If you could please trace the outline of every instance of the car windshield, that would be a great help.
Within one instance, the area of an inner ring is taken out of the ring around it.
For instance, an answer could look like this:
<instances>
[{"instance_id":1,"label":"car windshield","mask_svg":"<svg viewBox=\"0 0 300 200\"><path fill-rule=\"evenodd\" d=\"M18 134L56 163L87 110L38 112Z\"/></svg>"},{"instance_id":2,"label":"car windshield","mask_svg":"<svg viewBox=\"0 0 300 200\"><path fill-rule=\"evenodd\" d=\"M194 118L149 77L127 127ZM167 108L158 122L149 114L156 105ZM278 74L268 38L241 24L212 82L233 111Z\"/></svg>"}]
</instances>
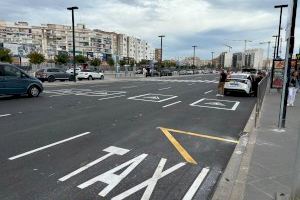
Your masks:
<instances>
[{"instance_id":1,"label":"car windshield","mask_svg":"<svg viewBox=\"0 0 300 200\"><path fill-rule=\"evenodd\" d=\"M232 75L231 74L230 79L246 79L249 77L246 75L241 74L235 74L237 75Z\"/></svg>"}]
</instances>

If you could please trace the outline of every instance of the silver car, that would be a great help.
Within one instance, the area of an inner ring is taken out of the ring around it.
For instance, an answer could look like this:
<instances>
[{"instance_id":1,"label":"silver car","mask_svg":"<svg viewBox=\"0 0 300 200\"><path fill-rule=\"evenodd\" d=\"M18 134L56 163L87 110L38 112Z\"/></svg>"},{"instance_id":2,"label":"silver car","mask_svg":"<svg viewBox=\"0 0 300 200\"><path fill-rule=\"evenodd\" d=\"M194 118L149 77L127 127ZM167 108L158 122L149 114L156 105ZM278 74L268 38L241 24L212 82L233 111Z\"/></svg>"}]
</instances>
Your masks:
<instances>
[{"instance_id":1,"label":"silver car","mask_svg":"<svg viewBox=\"0 0 300 200\"><path fill-rule=\"evenodd\" d=\"M42 82L46 81L51 82L53 82L57 80L63 81L68 80L73 80L74 78L74 76L72 74L68 73L61 69L57 68L49 68L45 69L41 69L39 70L35 73L35 77L42 81Z\"/></svg>"}]
</instances>

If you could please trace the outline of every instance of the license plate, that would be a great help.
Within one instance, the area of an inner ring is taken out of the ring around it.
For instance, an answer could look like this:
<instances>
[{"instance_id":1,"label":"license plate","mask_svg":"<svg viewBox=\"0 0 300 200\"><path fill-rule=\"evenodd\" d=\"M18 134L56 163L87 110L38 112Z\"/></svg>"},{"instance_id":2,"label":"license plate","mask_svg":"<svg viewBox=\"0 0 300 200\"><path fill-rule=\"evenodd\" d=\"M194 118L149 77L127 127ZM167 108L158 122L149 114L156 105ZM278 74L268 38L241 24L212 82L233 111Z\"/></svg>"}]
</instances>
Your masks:
<instances>
[{"instance_id":1,"label":"license plate","mask_svg":"<svg viewBox=\"0 0 300 200\"><path fill-rule=\"evenodd\" d=\"M231 86L238 86L238 83L230 83Z\"/></svg>"}]
</instances>

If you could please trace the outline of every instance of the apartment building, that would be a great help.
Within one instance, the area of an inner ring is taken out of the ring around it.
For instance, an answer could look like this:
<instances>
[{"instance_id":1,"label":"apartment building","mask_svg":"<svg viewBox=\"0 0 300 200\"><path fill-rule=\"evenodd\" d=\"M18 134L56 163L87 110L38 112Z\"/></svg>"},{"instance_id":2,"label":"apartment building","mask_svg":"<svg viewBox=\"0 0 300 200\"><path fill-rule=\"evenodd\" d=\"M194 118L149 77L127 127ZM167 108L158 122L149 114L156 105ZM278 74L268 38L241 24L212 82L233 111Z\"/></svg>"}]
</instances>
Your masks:
<instances>
[{"instance_id":1,"label":"apartment building","mask_svg":"<svg viewBox=\"0 0 300 200\"><path fill-rule=\"evenodd\" d=\"M71 26L56 24L43 24L40 26L31 26L26 22L20 22L12 23L0 21L0 43L2 43L4 47L14 49L25 49L22 51L28 53L31 51L37 51L45 55L46 59L54 59L54 56L62 52L72 55L73 49L72 27ZM85 56L101 58L105 60L109 57L116 56L120 58L127 57L135 59L138 62L143 59L149 59L153 58L152 51L148 43L148 42L142 40L131 36L127 36L124 34L120 34L113 32L108 32L97 29L92 30L87 28L84 24L77 24L75 27L75 45L76 49L75 54L78 55L80 54ZM14 54L20 54L21 50L19 50L20 52L14 52Z\"/></svg>"},{"instance_id":2,"label":"apartment building","mask_svg":"<svg viewBox=\"0 0 300 200\"><path fill-rule=\"evenodd\" d=\"M250 68L261 69L262 69L263 65L263 49L248 49L250 50L246 50L245 55L245 66Z\"/></svg>"}]
</instances>

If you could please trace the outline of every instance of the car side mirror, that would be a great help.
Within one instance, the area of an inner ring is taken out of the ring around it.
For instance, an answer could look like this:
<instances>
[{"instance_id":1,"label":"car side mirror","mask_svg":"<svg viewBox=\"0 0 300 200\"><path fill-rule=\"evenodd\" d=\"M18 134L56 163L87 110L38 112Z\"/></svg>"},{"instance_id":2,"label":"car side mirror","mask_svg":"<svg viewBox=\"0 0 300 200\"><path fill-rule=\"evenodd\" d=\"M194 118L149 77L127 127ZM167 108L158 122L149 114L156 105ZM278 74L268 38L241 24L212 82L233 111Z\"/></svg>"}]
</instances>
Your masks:
<instances>
[{"instance_id":1,"label":"car side mirror","mask_svg":"<svg viewBox=\"0 0 300 200\"><path fill-rule=\"evenodd\" d=\"M26 74L22 73L21 74L21 78L28 78L28 76Z\"/></svg>"}]
</instances>

